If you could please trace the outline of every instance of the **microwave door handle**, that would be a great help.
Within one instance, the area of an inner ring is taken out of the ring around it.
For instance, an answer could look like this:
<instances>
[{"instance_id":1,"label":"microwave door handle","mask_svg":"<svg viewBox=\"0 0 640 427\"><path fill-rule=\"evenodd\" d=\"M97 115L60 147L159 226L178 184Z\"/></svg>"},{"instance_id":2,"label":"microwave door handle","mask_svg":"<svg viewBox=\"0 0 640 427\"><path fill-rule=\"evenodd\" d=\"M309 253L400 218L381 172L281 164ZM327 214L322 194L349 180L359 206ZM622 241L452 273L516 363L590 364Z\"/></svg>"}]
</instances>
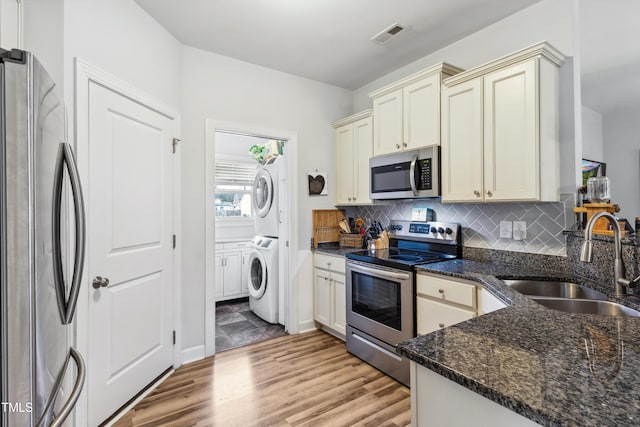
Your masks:
<instances>
[{"instance_id":1,"label":"microwave door handle","mask_svg":"<svg viewBox=\"0 0 640 427\"><path fill-rule=\"evenodd\" d=\"M418 193L415 180L415 170L418 157L417 155L414 155L410 165L410 185L414 196L418 196Z\"/></svg>"}]
</instances>

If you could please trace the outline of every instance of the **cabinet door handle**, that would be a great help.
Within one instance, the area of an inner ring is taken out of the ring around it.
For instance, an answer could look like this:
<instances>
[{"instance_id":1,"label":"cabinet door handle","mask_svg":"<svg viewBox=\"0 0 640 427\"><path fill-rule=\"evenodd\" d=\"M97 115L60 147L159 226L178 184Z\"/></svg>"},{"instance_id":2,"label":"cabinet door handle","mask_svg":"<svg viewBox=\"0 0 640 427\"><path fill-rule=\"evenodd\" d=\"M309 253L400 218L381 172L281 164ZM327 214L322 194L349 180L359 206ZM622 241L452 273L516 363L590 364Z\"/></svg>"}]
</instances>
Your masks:
<instances>
[{"instance_id":1,"label":"cabinet door handle","mask_svg":"<svg viewBox=\"0 0 640 427\"><path fill-rule=\"evenodd\" d=\"M437 325L441 328L444 328L445 326L445 324L443 323L439 323L439 325Z\"/></svg>"},{"instance_id":2,"label":"cabinet door handle","mask_svg":"<svg viewBox=\"0 0 640 427\"><path fill-rule=\"evenodd\" d=\"M489 190L486 191L487 196L492 197L492 192Z\"/></svg>"},{"instance_id":3,"label":"cabinet door handle","mask_svg":"<svg viewBox=\"0 0 640 427\"><path fill-rule=\"evenodd\" d=\"M438 289L438 291L440 294L444 294L444 290L442 289Z\"/></svg>"},{"instance_id":4,"label":"cabinet door handle","mask_svg":"<svg viewBox=\"0 0 640 427\"><path fill-rule=\"evenodd\" d=\"M399 149L400 149L400 144L396 144L396 148Z\"/></svg>"},{"instance_id":5,"label":"cabinet door handle","mask_svg":"<svg viewBox=\"0 0 640 427\"><path fill-rule=\"evenodd\" d=\"M476 197L480 197L480 192L478 190L474 190L473 193Z\"/></svg>"},{"instance_id":6,"label":"cabinet door handle","mask_svg":"<svg viewBox=\"0 0 640 427\"><path fill-rule=\"evenodd\" d=\"M348 197L348 201L351 202L352 198L350 197Z\"/></svg>"},{"instance_id":7,"label":"cabinet door handle","mask_svg":"<svg viewBox=\"0 0 640 427\"><path fill-rule=\"evenodd\" d=\"M403 143L403 147L407 148L406 147L409 145L407 143Z\"/></svg>"}]
</instances>

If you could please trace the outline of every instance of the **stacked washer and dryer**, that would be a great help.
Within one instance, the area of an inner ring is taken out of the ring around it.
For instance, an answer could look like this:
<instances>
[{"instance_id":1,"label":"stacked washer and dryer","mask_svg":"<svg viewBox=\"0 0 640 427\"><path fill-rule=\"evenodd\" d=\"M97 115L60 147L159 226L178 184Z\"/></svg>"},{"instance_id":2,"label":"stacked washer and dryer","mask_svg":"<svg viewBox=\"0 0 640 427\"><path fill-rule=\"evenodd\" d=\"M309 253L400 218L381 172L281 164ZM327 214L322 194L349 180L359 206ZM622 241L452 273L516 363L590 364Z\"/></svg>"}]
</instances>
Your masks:
<instances>
[{"instance_id":1,"label":"stacked washer and dryer","mask_svg":"<svg viewBox=\"0 0 640 427\"><path fill-rule=\"evenodd\" d=\"M278 238L280 218L279 211L279 196L278 187L282 160L276 157L269 160L257 170L252 191L252 204L256 216L255 223L255 236L252 241L252 252L249 259L249 297L250 309L258 316L270 323L279 323L279 264L278 255L279 245Z\"/></svg>"}]
</instances>

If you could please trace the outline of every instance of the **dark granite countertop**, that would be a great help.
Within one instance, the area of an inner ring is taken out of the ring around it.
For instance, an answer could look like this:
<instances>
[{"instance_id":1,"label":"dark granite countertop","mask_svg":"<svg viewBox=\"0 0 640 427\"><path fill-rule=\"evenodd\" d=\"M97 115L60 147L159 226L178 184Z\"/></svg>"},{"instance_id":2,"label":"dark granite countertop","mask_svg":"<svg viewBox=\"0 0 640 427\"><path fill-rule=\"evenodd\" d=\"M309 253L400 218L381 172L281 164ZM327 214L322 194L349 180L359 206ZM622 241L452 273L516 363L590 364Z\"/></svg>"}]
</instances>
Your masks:
<instances>
[{"instance_id":1,"label":"dark granite countertop","mask_svg":"<svg viewBox=\"0 0 640 427\"><path fill-rule=\"evenodd\" d=\"M640 425L640 318L623 318L608 316L570 314L546 308L508 287L498 278L569 279L608 293L612 291L583 278L564 276L543 265L530 268L490 262L456 260L426 265L418 270L476 281L506 303L507 307L399 344L397 348L398 353L467 388L542 425L553 426L585 426ZM637 309L640 305L638 298L631 296L618 301Z\"/></svg>"},{"instance_id":2,"label":"dark granite countertop","mask_svg":"<svg viewBox=\"0 0 640 427\"><path fill-rule=\"evenodd\" d=\"M365 250L361 248L345 247L340 247L337 245L319 245L319 248L312 248L312 251L325 254L344 257L347 254L353 252Z\"/></svg>"}]
</instances>

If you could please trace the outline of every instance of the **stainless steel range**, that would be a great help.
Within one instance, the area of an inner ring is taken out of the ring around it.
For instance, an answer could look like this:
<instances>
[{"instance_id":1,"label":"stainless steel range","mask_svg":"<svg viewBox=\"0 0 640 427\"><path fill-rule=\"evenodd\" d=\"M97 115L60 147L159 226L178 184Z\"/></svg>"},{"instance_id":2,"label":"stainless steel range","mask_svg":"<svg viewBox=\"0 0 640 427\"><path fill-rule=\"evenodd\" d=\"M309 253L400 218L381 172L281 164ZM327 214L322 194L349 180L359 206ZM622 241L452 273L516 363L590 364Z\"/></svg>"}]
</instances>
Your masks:
<instances>
[{"instance_id":1,"label":"stainless steel range","mask_svg":"<svg viewBox=\"0 0 640 427\"><path fill-rule=\"evenodd\" d=\"M395 354L395 344L416 336L415 313L415 268L419 265L458 258L461 256L461 226L454 223L403 221L393 220L390 224L390 249L354 252L346 255L347 317L346 343L348 351L371 364L404 384L409 386L409 361Z\"/></svg>"}]
</instances>

